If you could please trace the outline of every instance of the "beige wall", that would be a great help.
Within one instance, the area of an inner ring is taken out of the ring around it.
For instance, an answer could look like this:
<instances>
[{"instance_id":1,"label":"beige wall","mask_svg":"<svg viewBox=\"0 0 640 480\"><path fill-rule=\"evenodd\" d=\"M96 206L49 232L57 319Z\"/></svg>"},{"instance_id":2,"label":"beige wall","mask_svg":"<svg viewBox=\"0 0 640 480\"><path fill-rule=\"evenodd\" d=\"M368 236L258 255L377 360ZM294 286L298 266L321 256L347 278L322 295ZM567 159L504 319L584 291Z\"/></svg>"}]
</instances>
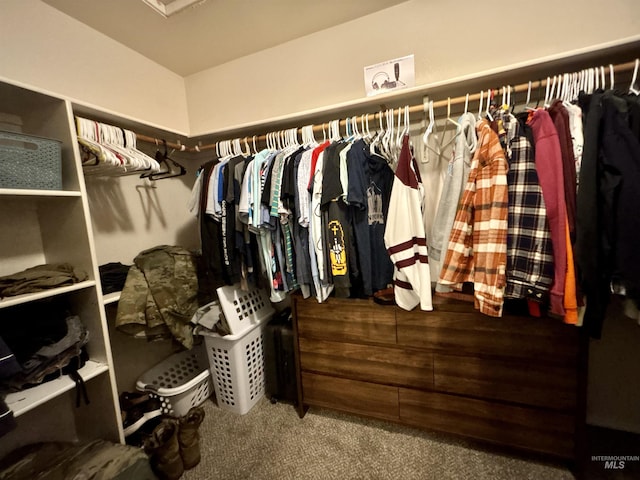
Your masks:
<instances>
[{"instance_id":1,"label":"beige wall","mask_svg":"<svg viewBox=\"0 0 640 480\"><path fill-rule=\"evenodd\" d=\"M361 18L187 77L186 82L191 135L195 136L341 103L360 99L364 96L363 67L409 54L415 54L416 86L519 63L633 36L640 33L640 3L636 0L548 0L504 2L465 0L413 0Z\"/></svg>"},{"instance_id":2,"label":"beige wall","mask_svg":"<svg viewBox=\"0 0 640 480\"><path fill-rule=\"evenodd\" d=\"M112 262L133 263L133 259L142 251L157 245L179 245L186 248L197 249L201 246L197 221L186 209L195 177L195 168L180 160L188 168L188 174L184 176L151 182L136 175L124 177L103 177L87 178L86 183L93 228L98 264Z\"/></svg>"},{"instance_id":3,"label":"beige wall","mask_svg":"<svg viewBox=\"0 0 640 480\"><path fill-rule=\"evenodd\" d=\"M183 78L38 0L0 0L0 78L34 87L87 104L178 133L189 133L184 82Z\"/></svg>"}]
</instances>

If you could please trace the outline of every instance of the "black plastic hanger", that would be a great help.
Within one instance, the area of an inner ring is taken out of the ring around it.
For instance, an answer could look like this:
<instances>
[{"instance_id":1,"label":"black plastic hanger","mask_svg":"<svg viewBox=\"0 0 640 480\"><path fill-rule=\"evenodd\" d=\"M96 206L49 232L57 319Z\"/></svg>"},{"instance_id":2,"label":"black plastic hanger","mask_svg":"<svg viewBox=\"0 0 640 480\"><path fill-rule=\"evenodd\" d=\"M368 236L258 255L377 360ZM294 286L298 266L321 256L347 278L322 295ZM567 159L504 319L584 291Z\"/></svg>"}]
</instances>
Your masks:
<instances>
[{"instance_id":1,"label":"black plastic hanger","mask_svg":"<svg viewBox=\"0 0 640 480\"><path fill-rule=\"evenodd\" d=\"M164 147L164 154L158 150L156 151L155 158L161 167L160 171L152 173L145 173L140 176L140 178L147 178L152 181L176 177L185 175L187 171L182 165L172 159L168 155L166 140L162 140Z\"/></svg>"}]
</instances>

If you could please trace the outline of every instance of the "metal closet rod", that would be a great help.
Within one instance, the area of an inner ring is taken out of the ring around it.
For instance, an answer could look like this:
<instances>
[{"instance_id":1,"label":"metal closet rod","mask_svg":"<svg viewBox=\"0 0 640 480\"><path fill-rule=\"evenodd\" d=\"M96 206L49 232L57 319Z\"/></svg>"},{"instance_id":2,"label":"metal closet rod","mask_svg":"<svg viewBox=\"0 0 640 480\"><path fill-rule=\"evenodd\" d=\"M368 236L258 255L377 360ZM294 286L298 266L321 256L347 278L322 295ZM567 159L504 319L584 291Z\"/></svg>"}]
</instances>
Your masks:
<instances>
[{"instance_id":1,"label":"metal closet rod","mask_svg":"<svg viewBox=\"0 0 640 480\"><path fill-rule=\"evenodd\" d=\"M449 106L479 101L481 97L480 93L465 95L432 102L434 109ZM206 150L215 150L217 142L210 144L188 147L179 142L175 143L167 142L167 146L181 151L194 152L200 152ZM635 67L636 61L633 61L612 66L615 73L633 71ZM263 135L234 137L235 139L246 140L251 145L255 136L255 142L265 142L268 134L261 134ZM511 86L511 94L529 91L529 82ZM531 81L531 93L546 86L548 84L546 79ZM414 105L409 107L409 114L422 113L425 111L425 105L424 104ZM153 137L142 135L137 135L137 139L143 141L151 143L161 144L162 141ZM312 125L314 133L320 133L329 126L329 122L322 122L324 123ZM373 121L380 117L381 111L368 114L356 115L356 121L360 123L365 115L371 115ZM503 88L495 89L485 89L482 94L486 102L486 91L491 90L496 95L502 95L504 88L509 88L506 84ZM345 127L347 123L346 118L339 121L340 127ZM555 77L565 75L563 74L556 74ZM583 70L593 69L597 67L591 67ZM405 107L402 107L397 111L400 112ZM382 116L386 110L383 108ZM549 76L551 80L555 76ZM598 75L600 73L599 66L598 68ZM301 127L294 127L298 130ZM394 111L394 115L399 114ZM355 116L349 116L350 119Z\"/></svg>"}]
</instances>

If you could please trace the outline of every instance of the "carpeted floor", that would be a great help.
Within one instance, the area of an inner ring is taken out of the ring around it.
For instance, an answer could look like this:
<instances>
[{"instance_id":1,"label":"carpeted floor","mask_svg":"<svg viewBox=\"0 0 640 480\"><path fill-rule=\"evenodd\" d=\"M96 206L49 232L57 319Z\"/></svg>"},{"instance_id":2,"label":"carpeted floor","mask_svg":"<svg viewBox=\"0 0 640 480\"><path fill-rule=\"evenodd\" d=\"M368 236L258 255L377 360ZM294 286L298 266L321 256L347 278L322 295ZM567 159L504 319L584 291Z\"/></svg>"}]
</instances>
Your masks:
<instances>
[{"instance_id":1,"label":"carpeted floor","mask_svg":"<svg viewBox=\"0 0 640 480\"><path fill-rule=\"evenodd\" d=\"M389 423L377 421L320 409L311 409L302 420L290 404L280 403L273 405L264 397L250 412L242 416L220 409L210 400L204 404L206 416L200 430L202 441L202 462L195 468L186 472L182 478L186 480L232 479L281 480L416 479L424 480L469 479L549 480L574 478L568 469L558 465L540 463L486 450L446 437Z\"/></svg>"}]
</instances>

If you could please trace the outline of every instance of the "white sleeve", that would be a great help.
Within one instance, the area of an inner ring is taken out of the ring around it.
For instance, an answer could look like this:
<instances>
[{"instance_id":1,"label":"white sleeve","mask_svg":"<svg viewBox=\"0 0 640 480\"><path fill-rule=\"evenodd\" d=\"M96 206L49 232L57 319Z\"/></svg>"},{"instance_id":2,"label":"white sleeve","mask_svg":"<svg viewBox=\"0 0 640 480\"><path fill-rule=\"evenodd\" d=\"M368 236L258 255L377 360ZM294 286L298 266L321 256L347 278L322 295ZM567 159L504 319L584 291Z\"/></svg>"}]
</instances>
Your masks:
<instances>
[{"instance_id":1,"label":"white sleeve","mask_svg":"<svg viewBox=\"0 0 640 480\"><path fill-rule=\"evenodd\" d=\"M200 209L200 199L202 188L202 177L204 176L204 172L200 171L193 185L190 197L187 203L187 208L189 212L193 215L197 217L199 213Z\"/></svg>"}]
</instances>

